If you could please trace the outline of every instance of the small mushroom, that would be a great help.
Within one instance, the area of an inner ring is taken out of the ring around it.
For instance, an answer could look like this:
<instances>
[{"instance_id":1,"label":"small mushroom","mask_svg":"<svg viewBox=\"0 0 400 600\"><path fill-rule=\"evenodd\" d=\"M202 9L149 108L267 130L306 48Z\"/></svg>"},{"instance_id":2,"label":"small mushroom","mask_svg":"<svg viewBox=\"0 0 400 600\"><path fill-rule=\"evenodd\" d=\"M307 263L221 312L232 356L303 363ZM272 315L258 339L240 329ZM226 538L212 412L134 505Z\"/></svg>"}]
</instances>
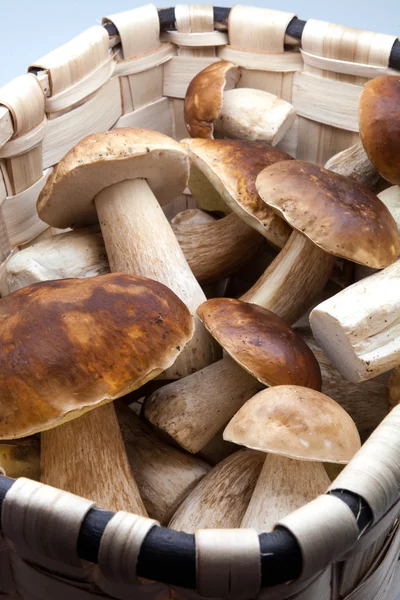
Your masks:
<instances>
[{"instance_id":1,"label":"small mushroom","mask_svg":"<svg viewBox=\"0 0 400 600\"><path fill-rule=\"evenodd\" d=\"M145 510L129 467L112 401L139 387L171 365L193 334L193 320L187 308L170 289L152 280L125 274L110 274L86 279L70 279L39 283L18 290L0 301L0 369L2 376L0 392L0 440L19 438L41 432L41 478L43 482L90 499L111 510L129 510L145 515Z\"/></svg>"},{"instance_id":2,"label":"small mushroom","mask_svg":"<svg viewBox=\"0 0 400 600\"><path fill-rule=\"evenodd\" d=\"M258 195L256 188L256 180L258 173L267 167L281 161L291 160L291 156L263 142L256 142L233 140L194 139L188 138L180 141L188 153L192 164L189 185L194 197L202 208L208 208L202 204L208 201L209 195L204 188L204 183L211 187L224 204L249 226L253 228L266 238L270 243L280 248L284 246L291 233L290 227L269 208L265 204ZM193 169L202 176L193 179Z\"/></svg>"},{"instance_id":3,"label":"small mushroom","mask_svg":"<svg viewBox=\"0 0 400 600\"><path fill-rule=\"evenodd\" d=\"M305 312L331 275L335 256L380 269L394 262L399 254L400 242L396 224L388 209L373 193L353 180L307 162L294 160L276 163L264 169L257 177L256 186L259 195L269 207L292 226L294 230L284 248L258 281L241 299L264 306L290 323L295 322Z\"/></svg>"},{"instance_id":4,"label":"small mushroom","mask_svg":"<svg viewBox=\"0 0 400 600\"><path fill-rule=\"evenodd\" d=\"M143 421L128 407L118 404L116 410L130 466L138 486L139 491L149 516L157 520L162 524L167 524L174 513L185 498L207 473L211 468L208 464L198 458L184 452L167 444L157 437Z\"/></svg>"},{"instance_id":5,"label":"small mushroom","mask_svg":"<svg viewBox=\"0 0 400 600\"><path fill-rule=\"evenodd\" d=\"M208 330L225 350L229 356L193 375L165 386L146 399L143 413L150 422L164 431L189 452L195 453L202 449L236 412L262 385L294 384L320 389L321 377L319 366L312 352L301 338L281 319L269 311L257 306L226 298L210 299L198 308L198 314Z\"/></svg>"},{"instance_id":6,"label":"small mushroom","mask_svg":"<svg viewBox=\"0 0 400 600\"><path fill-rule=\"evenodd\" d=\"M68 227L79 228L99 222L104 240L111 272L125 272L151 278L166 285L178 295L194 315L197 307L207 298L192 273L167 219L160 206L172 200L185 189L189 173L189 159L183 147L176 141L158 132L141 129L127 129L121 128L91 135L83 139L60 161L51 174L38 199L37 207L40 218L53 227ZM213 341L196 317L196 330L192 340L165 377L172 379L178 378L202 368L215 360L217 351Z\"/></svg>"},{"instance_id":7,"label":"small mushroom","mask_svg":"<svg viewBox=\"0 0 400 600\"><path fill-rule=\"evenodd\" d=\"M373 378L392 369L400 364L400 340L398 332L398 325L400 317L400 260L392 265L348 287L315 307L310 313L310 324L317 343L346 380L356 383Z\"/></svg>"},{"instance_id":8,"label":"small mushroom","mask_svg":"<svg viewBox=\"0 0 400 600\"><path fill-rule=\"evenodd\" d=\"M289 103L271 93L256 89L242 88L234 89L240 78L240 68L232 62L222 60L208 66L197 74L192 80L186 93L184 105L184 117L186 126L190 135L195 138L203 138L224 137L243 140L262 141L275 145L281 140L293 124L296 114L294 107Z\"/></svg>"},{"instance_id":9,"label":"small mushroom","mask_svg":"<svg viewBox=\"0 0 400 600\"><path fill-rule=\"evenodd\" d=\"M320 392L299 386L281 385L262 391L245 403L228 424L224 432L224 439L240 444L248 448L268 453L248 507L242 521L241 526L254 528L259 532L270 531L280 519L326 491L330 484L330 480L322 463L326 462L344 464L348 463L361 446L358 431L350 416L334 401Z\"/></svg>"},{"instance_id":10,"label":"small mushroom","mask_svg":"<svg viewBox=\"0 0 400 600\"><path fill-rule=\"evenodd\" d=\"M0 442L0 473L12 478L25 477L34 480L39 480L40 476L40 441L37 436L31 436L25 438Z\"/></svg>"},{"instance_id":11,"label":"small mushroom","mask_svg":"<svg viewBox=\"0 0 400 600\"><path fill-rule=\"evenodd\" d=\"M202 480L188 496L180 506L169 523L169 528L193 534L197 529L216 528L239 528L263 465L264 457L261 452L239 450L215 466Z\"/></svg>"}]
</instances>

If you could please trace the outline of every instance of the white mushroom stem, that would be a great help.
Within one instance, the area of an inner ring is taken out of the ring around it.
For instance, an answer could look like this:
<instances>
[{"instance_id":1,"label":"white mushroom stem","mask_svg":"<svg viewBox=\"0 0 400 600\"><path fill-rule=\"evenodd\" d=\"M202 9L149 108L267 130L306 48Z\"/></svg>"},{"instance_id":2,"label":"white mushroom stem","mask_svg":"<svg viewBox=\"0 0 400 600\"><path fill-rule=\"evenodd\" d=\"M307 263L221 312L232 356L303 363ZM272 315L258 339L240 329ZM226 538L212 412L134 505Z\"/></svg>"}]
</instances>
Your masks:
<instances>
[{"instance_id":1,"label":"white mushroom stem","mask_svg":"<svg viewBox=\"0 0 400 600\"><path fill-rule=\"evenodd\" d=\"M383 270L352 285L314 308L310 316L310 322L316 342L345 378L355 383L375 377L391 369L400 364L400 260Z\"/></svg>"},{"instance_id":2,"label":"white mushroom stem","mask_svg":"<svg viewBox=\"0 0 400 600\"><path fill-rule=\"evenodd\" d=\"M221 112L214 124L214 129L217 137L254 141L265 141L274 146L283 138L294 122L296 116L296 112L292 104L273 94L262 90L245 88L237 88L223 92L223 103Z\"/></svg>"},{"instance_id":3,"label":"white mushroom stem","mask_svg":"<svg viewBox=\"0 0 400 600\"><path fill-rule=\"evenodd\" d=\"M208 473L180 506L169 523L169 528L190 533L194 533L196 529L219 528L238 528L241 522L263 464L264 454L250 450L242 450L233 454L220 463Z\"/></svg>"},{"instance_id":4,"label":"white mushroom stem","mask_svg":"<svg viewBox=\"0 0 400 600\"><path fill-rule=\"evenodd\" d=\"M212 467L201 460L167 444L161 440L127 407L118 405L116 408L122 434L130 465L144 503L150 517L158 520L161 524L166 525L180 504Z\"/></svg>"},{"instance_id":5,"label":"white mushroom stem","mask_svg":"<svg viewBox=\"0 0 400 600\"><path fill-rule=\"evenodd\" d=\"M204 460L213 467L235 452L241 449L241 446L223 439L223 432L225 428L225 424L218 433L195 455Z\"/></svg>"},{"instance_id":6,"label":"white mushroom stem","mask_svg":"<svg viewBox=\"0 0 400 600\"><path fill-rule=\"evenodd\" d=\"M361 142L358 143L335 155L326 162L325 168L353 179L359 183L373 190L375 190L380 179L380 175L369 159Z\"/></svg>"},{"instance_id":7,"label":"white mushroom stem","mask_svg":"<svg viewBox=\"0 0 400 600\"><path fill-rule=\"evenodd\" d=\"M301 234L293 231L288 241L278 255L255 284L239 299L243 301L259 305L273 312L290 324L296 322L305 312L319 292L323 289L331 274L336 258L322 250Z\"/></svg>"},{"instance_id":8,"label":"white mushroom stem","mask_svg":"<svg viewBox=\"0 0 400 600\"><path fill-rule=\"evenodd\" d=\"M313 352L321 368L322 380L322 392L340 404L354 420L362 438L375 429L389 412L388 389L389 374L383 374L375 378L357 384L347 381L339 372L316 343L309 328L305 329L296 329Z\"/></svg>"},{"instance_id":9,"label":"white mushroom stem","mask_svg":"<svg viewBox=\"0 0 400 600\"><path fill-rule=\"evenodd\" d=\"M96 208L106 248L111 272L119 272L132 273L159 281L172 289L188 307L196 321L196 331L191 341L184 349L173 366L164 373L166 378L176 379L194 372L213 362L218 353L215 343L196 315L196 308L207 298L193 275L170 225L150 187L144 179L136 179L121 182L104 189L95 198Z\"/></svg>"},{"instance_id":10,"label":"white mushroom stem","mask_svg":"<svg viewBox=\"0 0 400 600\"><path fill-rule=\"evenodd\" d=\"M123 510L147 516L146 511L128 462L114 406L110 403L99 407L84 414L80 417L41 434L41 481L45 483L94 501L102 508L117 511Z\"/></svg>"},{"instance_id":11,"label":"white mushroom stem","mask_svg":"<svg viewBox=\"0 0 400 600\"><path fill-rule=\"evenodd\" d=\"M250 375L228 356L221 360L183 379L168 384L155 392L146 399L144 410L145 417L154 425L158 427L168 434L179 444L188 451L192 453L198 452L208 443L239 409L242 405L263 387L255 378Z\"/></svg>"},{"instance_id":12,"label":"white mushroom stem","mask_svg":"<svg viewBox=\"0 0 400 600\"><path fill-rule=\"evenodd\" d=\"M275 454L268 454L264 463L253 493L241 524L241 528L254 528L259 533L271 531L279 520L327 491L331 482L322 463L296 460Z\"/></svg>"}]
</instances>

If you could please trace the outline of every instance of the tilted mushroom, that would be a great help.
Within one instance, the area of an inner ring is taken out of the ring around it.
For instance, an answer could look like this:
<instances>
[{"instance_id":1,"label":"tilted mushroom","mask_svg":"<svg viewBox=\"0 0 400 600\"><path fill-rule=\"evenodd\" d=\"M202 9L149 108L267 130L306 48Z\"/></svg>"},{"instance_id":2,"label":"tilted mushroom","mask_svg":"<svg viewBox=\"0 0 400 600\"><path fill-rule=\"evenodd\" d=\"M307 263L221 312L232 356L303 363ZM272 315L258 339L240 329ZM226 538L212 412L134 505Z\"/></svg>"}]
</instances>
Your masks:
<instances>
[{"instance_id":1,"label":"tilted mushroom","mask_svg":"<svg viewBox=\"0 0 400 600\"><path fill-rule=\"evenodd\" d=\"M37 436L32 436L21 439L11 440L4 442L0 442L0 473L12 478L25 477L35 480L39 480L40 476L40 441Z\"/></svg>"},{"instance_id":2,"label":"tilted mushroom","mask_svg":"<svg viewBox=\"0 0 400 600\"><path fill-rule=\"evenodd\" d=\"M111 271L132 273L160 281L174 291L189 308L194 316L198 305L205 301L205 296L189 267L175 236L160 206L180 194L185 187L189 172L189 160L185 151L176 141L158 132L133 129L116 129L88 136L78 143L55 167L39 197L37 205L40 218L52 226L77 228L100 222ZM177 378L193 372L213 362L217 352L212 340L196 317L196 330L191 342L168 373L165 378Z\"/></svg>"},{"instance_id":3,"label":"tilted mushroom","mask_svg":"<svg viewBox=\"0 0 400 600\"><path fill-rule=\"evenodd\" d=\"M290 227L271 210L265 204L260 198L256 190L256 177L263 169L280 161L286 161L291 159L290 155L278 150L263 142L256 142L233 140L188 139L180 140L191 160L191 175L189 181L189 186L196 200L202 208L207 208L202 205L203 199L207 200L210 196L203 188L204 181L231 211L235 212L248 225L253 228L266 238L269 242L278 247L283 247L290 235ZM194 169L202 175L194 183L192 179Z\"/></svg>"},{"instance_id":4,"label":"tilted mushroom","mask_svg":"<svg viewBox=\"0 0 400 600\"><path fill-rule=\"evenodd\" d=\"M165 286L152 280L126 274L110 274L86 279L71 279L39 283L21 289L0 300L0 368L2 375L0 394L0 441L41 433L41 477L44 482L90 499L111 510L129 510L141 514L146 513L129 466L112 401L139 387L169 367L193 335L194 325L189 310L177 296Z\"/></svg>"},{"instance_id":5,"label":"tilted mushroom","mask_svg":"<svg viewBox=\"0 0 400 600\"><path fill-rule=\"evenodd\" d=\"M129 462L141 496L149 516L166 525L180 504L211 468L208 464L198 458L184 452L167 444L157 437L131 409L122 405L117 405L116 410Z\"/></svg>"},{"instance_id":6,"label":"tilted mushroom","mask_svg":"<svg viewBox=\"0 0 400 600\"><path fill-rule=\"evenodd\" d=\"M334 155L325 163L324 167L329 170L336 172L353 179L357 182L367 187L373 191L377 190L380 179L380 174L372 164L367 155L361 142L358 143Z\"/></svg>"},{"instance_id":7,"label":"tilted mushroom","mask_svg":"<svg viewBox=\"0 0 400 600\"><path fill-rule=\"evenodd\" d=\"M276 163L264 169L258 176L256 182L257 191L266 204L281 217L287 220L294 230L284 248L258 281L241 299L247 302L253 302L271 310L289 323L293 323L303 314L330 277L336 256L376 268L382 268L394 262L399 254L400 242L396 224L388 209L372 192L350 179L308 162L292 160Z\"/></svg>"},{"instance_id":8,"label":"tilted mushroom","mask_svg":"<svg viewBox=\"0 0 400 600\"><path fill-rule=\"evenodd\" d=\"M319 363L322 377L322 392L340 404L352 418L355 422L362 439L366 438L380 423L390 410L388 395L388 388L389 374L383 374L375 378L355 384L348 381L344 378L317 344L309 328L299 328L295 327L294 330L299 333L312 351Z\"/></svg>"},{"instance_id":9,"label":"tilted mushroom","mask_svg":"<svg viewBox=\"0 0 400 600\"><path fill-rule=\"evenodd\" d=\"M69 278L91 277L108 273L109 267L103 239L101 233L94 228L87 228L57 235L51 238L39 242L12 255L7 261L0 279L0 294L4 296L25 286L41 281Z\"/></svg>"},{"instance_id":10,"label":"tilted mushroom","mask_svg":"<svg viewBox=\"0 0 400 600\"><path fill-rule=\"evenodd\" d=\"M365 84L360 96L359 105L359 128L361 141L328 161L326 167L331 168L339 162L347 162L346 174L357 179L360 174L366 179L365 184L372 188L379 182L379 174L391 184L400 184L400 168L398 158L400 150L400 76L383 75L370 80Z\"/></svg>"},{"instance_id":11,"label":"tilted mushroom","mask_svg":"<svg viewBox=\"0 0 400 600\"><path fill-rule=\"evenodd\" d=\"M163 387L146 399L144 410L145 417L152 423L167 433L185 449L193 453L197 452L207 444L218 431L253 394L263 385L294 384L320 389L321 377L319 366L312 352L301 338L287 324L274 314L260 307L231 299L217 298L207 301L198 308L198 315L208 329L229 356L193 375Z\"/></svg>"},{"instance_id":12,"label":"tilted mushroom","mask_svg":"<svg viewBox=\"0 0 400 600\"><path fill-rule=\"evenodd\" d=\"M170 528L193 534L197 529L216 528L239 528L263 465L264 457L261 452L239 450L215 466L201 481L180 506L169 523Z\"/></svg>"},{"instance_id":13,"label":"tilted mushroom","mask_svg":"<svg viewBox=\"0 0 400 600\"><path fill-rule=\"evenodd\" d=\"M320 392L299 386L282 385L261 391L244 405L232 419L224 431L224 438L252 449L268 453L247 509L240 526L254 528L259 532L271 531L279 519L307 503L319 495L325 493L331 483L322 462L347 464L360 447L360 440L356 426L349 415L334 401Z\"/></svg>"},{"instance_id":14,"label":"tilted mushroom","mask_svg":"<svg viewBox=\"0 0 400 600\"><path fill-rule=\"evenodd\" d=\"M296 114L294 107L289 103L270 93L258 89L240 88L234 89L238 82L241 75L239 67L230 61L222 60L208 66L197 74L192 80L186 93L184 105L184 117L186 126L190 135L195 138L213 138L215 133L217 137L225 137L233 139L266 141L274 146L281 140L293 124Z\"/></svg>"},{"instance_id":15,"label":"tilted mushroom","mask_svg":"<svg viewBox=\"0 0 400 600\"><path fill-rule=\"evenodd\" d=\"M400 260L385 269L352 285L315 307L310 314L310 324L317 343L344 377L354 383L370 379L390 370L400 364L400 339L398 333L398 323L400 315Z\"/></svg>"}]
</instances>

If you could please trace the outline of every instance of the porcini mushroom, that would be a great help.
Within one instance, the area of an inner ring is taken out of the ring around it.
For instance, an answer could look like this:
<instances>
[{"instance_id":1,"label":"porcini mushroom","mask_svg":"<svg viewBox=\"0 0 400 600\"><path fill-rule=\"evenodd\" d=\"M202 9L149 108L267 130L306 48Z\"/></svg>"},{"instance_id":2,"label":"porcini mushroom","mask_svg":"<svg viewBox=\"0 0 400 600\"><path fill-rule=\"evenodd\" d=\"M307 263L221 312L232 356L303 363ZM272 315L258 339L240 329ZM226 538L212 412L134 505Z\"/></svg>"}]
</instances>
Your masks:
<instances>
[{"instance_id":1,"label":"porcini mushroom","mask_svg":"<svg viewBox=\"0 0 400 600\"><path fill-rule=\"evenodd\" d=\"M166 285L180 297L194 314L198 305L205 300L205 296L191 271L160 205L168 202L181 193L186 185L189 172L189 160L185 151L176 141L160 133L141 129L125 129L121 128L91 135L79 142L58 164L50 176L38 199L37 207L40 218L52 226L62 228L69 227L78 228L99 222L106 247L111 272L127 272L154 279ZM214 361L216 349L212 340L196 318L196 329L194 337L171 370L165 376L172 379L191 373Z\"/></svg>"},{"instance_id":2,"label":"porcini mushroom","mask_svg":"<svg viewBox=\"0 0 400 600\"><path fill-rule=\"evenodd\" d=\"M349 415L335 402L320 392L299 386L282 385L264 390L245 403L228 424L224 432L224 439L240 444L248 448L268 453L247 509L240 526L254 528L259 532L271 531L278 520L326 491L331 483L322 462L347 464L360 447L360 440L356 426Z\"/></svg>"},{"instance_id":3,"label":"porcini mushroom","mask_svg":"<svg viewBox=\"0 0 400 600\"><path fill-rule=\"evenodd\" d=\"M257 176L256 187L259 195L269 207L292 226L294 230L284 248L258 281L241 299L247 302L252 302L268 308L290 323L295 322L307 309L330 276L336 256L358 263L381 269L395 261L400 251L400 240L395 221L386 207L371 191L352 180L313 164L302 161L282 161L266 168Z\"/></svg>"},{"instance_id":4,"label":"porcini mushroom","mask_svg":"<svg viewBox=\"0 0 400 600\"><path fill-rule=\"evenodd\" d=\"M19 290L0 300L0 368L2 376L0 392L0 441L41 433L41 477L44 482L90 499L111 510L130 510L145 515L145 510L129 467L114 408L111 401L139 387L171 365L193 334L193 320L188 309L172 291L158 282L128 274L110 274L92 278L61 280L34 284Z\"/></svg>"},{"instance_id":5,"label":"porcini mushroom","mask_svg":"<svg viewBox=\"0 0 400 600\"><path fill-rule=\"evenodd\" d=\"M289 103L271 93L256 89L242 88L234 89L240 78L240 68L230 61L222 60L208 66L197 74L190 83L185 97L184 108L184 117L186 126L190 135L196 138L213 138L215 133L217 137L227 137L233 139L266 141L274 146L281 140L292 125L296 116L295 108Z\"/></svg>"},{"instance_id":6,"label":"porcini mushroom","mask_svg":"<svg viewBox=\"0 0 400 600\"><path fill-rule=\"evenodd\" d=\"M314 355L301 338L281 319L269 311L257 306L226 298L215 298L203 303L198 309L198 315L208 329L229 356L193 375L163 387L146 399L144 413L149 421L167 433L185 449L193 453L197 452L207 444L218 431L253 394L263 385L294 384L320 389L321 383L320 369Z\"/></svg>"},{"instance_id":7,"label":"porcini mushroom","mask_svg":"<svg viewBox=\"0 0 400 600\"><path fill-rule=\"evenodd\" d=\"M208 199L208 194L203 189L203 182L210 186L222 201L246 223L264 236L269 242L278 247L283 247L291 233L290 227L269 208L265 204L260 198L256 190L256 177L264 168L280 161L286 161L291 159L290 155L278 150L263 142L253 142L249 141L196 139L187 138L181 141L191 160L192 165L201 175L201 179L192 180L192 173L189 182L189 186L194 196L202 207L202 198Z\"/></svg>"},{"instance_id":8,"label":"porcini mushroom","mask_svg":"<svg viewBox=\"0 0 400 600\"><path fill-rule=\"evenodd\" d=\"M13 478L26 477L33 480L39 480L40 476L40 441L37 436L32 436L21 439L11 440L4 442L0 442L0 474Z\"/></svg>"},{"instance_id":9,"label":"porcini mushroom","mask_svg":"<svg viewBox=\"0 0 400 600\"><path fill-rule=\"evenodd\" d=\"M239 450L215 466L200 482L179 507L169 523L169 528L193 534L197 529L216 528L239 528L263 465L264 457L260 452Z\"/></svg>"},{"instance_id":10,"label":"porcini mushroom","mask_svg":"<svg viewBox=\"0 0 400 600\"><path fill-rule=\"evenodd\" d=\"M156 436L145 423L128 407L118 404L116 410L129 462L145 506L150 517L166 525L181 503L192 490L211 469L209 465L200 459L169 445Z\"/></svg>"},{"instance_id":11,"label":"porcini mushroom","mask_svg":"<svg viewBox=\"0 0 400 600\"><path fill-rule=\"evenodd\" d=\"M398 325L400 313L400 260L379 272L357 282L315 307L310 314L310 324L317 343L344 377L350 381L356 383L375 377L390 370L400 364L400 339L398 333Z\"/></svg>"}]
</instances>

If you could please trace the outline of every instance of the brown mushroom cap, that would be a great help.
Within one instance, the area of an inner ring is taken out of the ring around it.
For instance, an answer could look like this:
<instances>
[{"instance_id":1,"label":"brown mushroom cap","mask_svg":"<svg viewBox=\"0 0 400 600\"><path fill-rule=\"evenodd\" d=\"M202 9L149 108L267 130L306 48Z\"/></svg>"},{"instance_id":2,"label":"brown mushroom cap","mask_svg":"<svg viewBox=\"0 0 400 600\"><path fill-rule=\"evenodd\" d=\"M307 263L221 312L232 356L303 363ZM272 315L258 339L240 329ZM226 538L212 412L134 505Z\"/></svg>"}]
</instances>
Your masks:
<instances>
[{"instance_id":1,"label":"brown mushroom cap","mask_svg":"<svg viewBox=\"0 0 400 600\"><path fill-rule=\"evenodd\" d=\"M304 161L285 161L273 165L263 170L256 179L256 187L260 196L271 208L291 225L327 253L373 268L383 268L393 263L398 257L400 250L400 243L397 225L388 209L373 192L358 184L354 180Z\"/></svg>"},{"instance_id":2,"label":"brown mushroom cap","mask_svg":"<svg viewBox=\"0 0 400 600\"><path fill-rule=\"evenodd\" d=\"M223 99L223 91L233 89L240 78L240 74L238 66L231 62L225 60L221 60L208 66L197 74L192 80L187 90L184 103L184 119L189 134L193 137L206 138L213 139L214 127L214 123L220 114L222 109Z\"/></svg>"},{"instance_id":3,"label":"brown mushroom cap","mask_svg":"<svg viewBox=\"0 0 400 600\"><path fill-rule=\"evenodd\" d=\"M192 162L232 211L236 212L238 216L250 226L258 231L272 243L280 247L284 245L290 234L290 227L280 218L262 201L257 192L255 183L257 175L262 169L280 161L287 161L293 159L290 155L275 148L264 142L233 140L220 140L194 139L188 138L181 141L188 153ZM201 190L192 189L191 179L189 184L194 196L201 196Z\"/></svg>"},{"instance_id":4,"label":"brown mushroom cap","mask_svg":"<svg viewBox=\"0 0 400 600\"><path fill-rule=\"evenodd\" d=\"M93 200L97 194L106 188L122 181L140 178L145 179L160 203L165 204L181 193L185 187L189 176L189 160L184 150L178 142L160 133L143 129L121 128L90 135L79 142L58 164L50 176L37 201L37 208L40 218L51 226L62 228L73 227L80 227L98 222L96 208Z\"/></svg>"},{"instance_id":5,"label":"brown mushroom cap","mask_svg":"<svg viewBox=\"0 0 400 600\"><path fill-rule=\"evenodd\" d=\"M338 463L344 464L350 461L361 445L356 425L348 414L339 404L320 392L299 386L283 385L263 390L248 400L230 421L223 433L224 439L257 450L280 455L299 460Z\"/></svg>"},{"instance_id":6,"label":"brown mushroom cap","mask_svg":"<svg viewBox=\"0 0 400 600\"><path fill-rule=\"evenodd\" d=\"M360 134L363 145L371 161L384 178L393 184L400 184L400 75L393 76L380 76L366 83L360 97L359 106L359 120Z\"/></svg>"},{"instance_id":7,"label":"brown mushroom cap","mask_svg":"<svg viewBox=\"0 0 400 600\"><path fill-rule=\"evenodd\" d=\"M192 337L194 329L193 319L184 303L167 287L153 280L126 274L110 274L86 279L72 279L42 282L25 287L0 300L0 440L22 437L57 426L139 387L173 364L182 349Z\"/></svg>"},{"instance_id":8,"label":"brown mushroom cap","mask_svg":"<svg viewBox=\"0 0 400 600\"><path fill-rule=\"evenodd\" d=\"M228 298L213 298L200 305L197 310L197 314L210 333L234 360L243 368L265 385L271 386L285 384L300 385L316 389L321 389L321 374L318 362L312 352L300 336L296 333L281 319L273 313L259 306Z\"/></svg>"}]
</instances>

